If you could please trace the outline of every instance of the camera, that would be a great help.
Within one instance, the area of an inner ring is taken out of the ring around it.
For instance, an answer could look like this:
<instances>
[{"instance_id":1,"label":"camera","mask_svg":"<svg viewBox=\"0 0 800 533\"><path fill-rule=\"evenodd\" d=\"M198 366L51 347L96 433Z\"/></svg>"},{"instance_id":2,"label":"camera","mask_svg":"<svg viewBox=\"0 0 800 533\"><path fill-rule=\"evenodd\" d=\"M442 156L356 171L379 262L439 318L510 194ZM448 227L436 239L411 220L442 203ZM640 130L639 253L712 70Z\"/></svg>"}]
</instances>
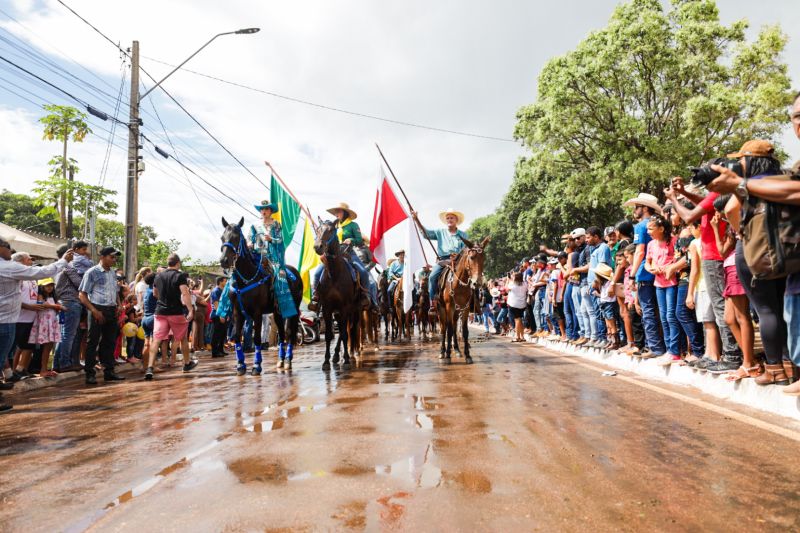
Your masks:
<instances>
[{"instance_id":1,"label":"camera","mask_svg":"<svg viewBox=\"0 0 800 533\"><path fill-rule=\"evenodd\" d=\"M711 164L722 166L731 170L739 176L743 176L744 171L740 162L738 159L720 158L716 158L709 161L708 164L697 167L688 167L691 172L690 181L697 186L706 186L721 174L711 168Z\"/></svg>"}]
</instances>

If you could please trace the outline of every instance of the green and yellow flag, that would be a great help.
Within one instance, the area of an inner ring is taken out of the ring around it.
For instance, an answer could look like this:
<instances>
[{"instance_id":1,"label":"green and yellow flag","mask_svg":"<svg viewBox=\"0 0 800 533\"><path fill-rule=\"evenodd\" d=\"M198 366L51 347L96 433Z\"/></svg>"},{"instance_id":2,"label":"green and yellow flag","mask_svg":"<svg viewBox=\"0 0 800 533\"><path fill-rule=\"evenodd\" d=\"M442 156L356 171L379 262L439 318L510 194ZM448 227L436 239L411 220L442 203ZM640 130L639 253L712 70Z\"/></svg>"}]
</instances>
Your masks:
<instances>
[{"instance_id":1,"label":"green and yellow flag","mask_svg":"<svg viewBox=\"0 0 800 533\"><path fill-rule=\"evenodd\" d=\"M304 286L303 301L307 303L311 300L311 285L310 278L313 271L320 263L320 259L314 249L315 234L310 222L306 217L301 247L299 264L298 268Z\"/></svg>"},{"instance_id":2,"label":"green and yellow flag","mask_svg":"<svg viewBox=\"0 0 800 533\"><path fill-rule=\"evenodd\" d=\"M270 189L270 202L277 204L279 212L273 217L280 222L282 227L282 233L284 244L287 248L292 241L300 217L301 207L284 188L278 181L274 175L272 175Z\"/></svg>"}]
</instances>

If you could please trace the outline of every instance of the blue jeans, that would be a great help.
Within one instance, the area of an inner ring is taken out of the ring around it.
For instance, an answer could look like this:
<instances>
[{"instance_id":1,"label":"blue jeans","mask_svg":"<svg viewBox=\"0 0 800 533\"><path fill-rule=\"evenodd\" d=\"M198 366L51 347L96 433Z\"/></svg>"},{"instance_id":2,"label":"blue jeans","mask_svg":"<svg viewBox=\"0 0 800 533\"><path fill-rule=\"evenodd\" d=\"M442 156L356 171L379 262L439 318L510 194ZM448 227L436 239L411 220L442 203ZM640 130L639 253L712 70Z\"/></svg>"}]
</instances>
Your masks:
<instances>
[{"instance_id":1,"label":"blue jeans","mask_svg":"<svg viewBox=\"0 0 800 533\"><path fill-rule=\"evenodd\" d=\"M64 322L61 326L61 340L56 349L54 359L54 368L57 370L67 368L73 365L72 355L74 342L79 327L82 308L80 301L62 301L61 304L65 306L64 317Z\"/></svg>"},{"instance_id":2,"label":"blue jeans","mask_svg":"<svg viewBox=\"0 0 800 533\"><path fill-rule=\"evenodd\" d=\"M581 300L581 304L580 311L583 318L584 326L584 337L595 340L597 335L596 328L596 322L591 314L591 298L589 294L589 286L584 284L580 286Z\"/></svg>"},{"instance_id":3,"label":"blue jeans","mask_svg":"<svg viewBox=\"0 0 800 533\"><path fill-rule=\"evenodd\" d=\"M439 278L444 268L442 265L437 262L437 263L433 265L431 273L429 277L429 291L430 301L434 300L437 294L438 290Z\"/></svg>"},{"instance_id":4,"label":"blue jeans","mask_svg":"<svg viewBox=\"0 0 800 533\"><path fill-rule=\"evenodd\" d=\"M784 295L784 311L783 316L787 326L787 336L789 357L794 365L800 366L800 295Z\"/></svg>"},{"instance_id":5,"label":"blue jeans","mask_svg":"<svg viewBox=\"0 0 800 533\"><path fill-rule=\"evenodd\" d=\"M590 292L591 308L590 306L591 319L595 321L596 327L596 334L593 338L597 341L603 341L607 339L607 332L605 323L602 312L600 308L600 300L598 296L596 296Z\"/></svg>"},{"instance_id":6,"label":"blue jeans","mask_svg":"<svg viewBox=\"0 0 800 533\"><path fill-rule=\"evenodd\" d=\"M499 328L499 324L505 323L508 322L508 309L506 306L505 308L501 308L497 318L497 328Z\"/></svg>"},{"instance_id":7,"label":"blue jeans","mask_svg":"<svg viewBox=\"0 0 800 533\"><path fill-rule=\"evenodd\" d=\"M543 330L546 323L544 322L542 317L543 303L543 299L539 297L542 292L541 288L534 296L534 302L533 311L536 331L540 331Z\"/></svg>"},{"instance_id":8,"label":"blue jeans","mask_svg":"<svg viewBox=\"0 0 800 533\"><path fill-rule=\"evenodd\" d=\"M489 324L490 320L494 323L495 329L497 325L494 318L490 304L484 304L482 311L482 315L483 324L485 327L485 331L488 333L490 330Z\"/></svg>"},{"instance_id":9,"label":"blue jeans","mask_svg":"<svg viewBox=\"0 0 800 533\"><path fill-rule=\"evenodd\" d=\"M575 322L574 331L576 339L585 337L586 333L585 324L582 312L582 298L580 285L570 285L572 288L572 307L573 309Z\"/></svg>"},{"instance_id":10,"label":"blue jeans","mask_svg":"<svg viewBox=\"0 0 800 533\"><path fill-rule=\"evenodd\" d=\"M374 296L373 303L377 304L377 288L373 291L371 285L371 278L367 272L362 262L354 252L351 252L350 257L352 266L356 269L363 284L367 287L370 297L373 298L373 293L374 291ZM312 286L314 288L318 285L325 268L324 264L320 264L314 272L313 277L314 282Z\"/></svg>"},{"instance_id":11,"label":"blue jeans","mask_svg":"<svg viewBox=\"0 0 800 533\"><path fill-rule=\"evenodd\" d=\"M569 340L573 340L577 339L576 330L577 323L572 296L573 285L568 283L566 286L564 296L564 312L566 335Z\"/></svg>"},{"instance_id":12,"label":"blue jeans","mask_svg":"<svg viewBox=\"0 0 800 533\"><path fill-rule=\"evenodd\" d=\"M645 336L646 346L656 355L663 355L666 350L663 339L659 330L659 318L657 312L657 303L656 290L652 282L638 282L638 294L639 302L642 312L642 319Z\"/></svg>"},{"instance_id":13,"label":"blue jeans","mask_svg":"<svg viewBox=\"0 0 800 533\"><path fill-rule=\"evenodd\" d=\"M6 360L10 356L11 352L14 347L16 330L16 323L0 323L0 373L4 369Z\"/></svg>"},{"instance_id":14,"label":"blue jeans","mask_svg":"<svg viewBox=\"0 0 800 533\"><path fill-rule=\"evenodd\" d=\"M678 284L677 293L677 297L676 316L684 332L689 339L690 349L690 353L699 357L705 353L703 326L697 321L695 311L686 307L686 297L688 293L688 283Z\"/></svg>"}]
</instances>

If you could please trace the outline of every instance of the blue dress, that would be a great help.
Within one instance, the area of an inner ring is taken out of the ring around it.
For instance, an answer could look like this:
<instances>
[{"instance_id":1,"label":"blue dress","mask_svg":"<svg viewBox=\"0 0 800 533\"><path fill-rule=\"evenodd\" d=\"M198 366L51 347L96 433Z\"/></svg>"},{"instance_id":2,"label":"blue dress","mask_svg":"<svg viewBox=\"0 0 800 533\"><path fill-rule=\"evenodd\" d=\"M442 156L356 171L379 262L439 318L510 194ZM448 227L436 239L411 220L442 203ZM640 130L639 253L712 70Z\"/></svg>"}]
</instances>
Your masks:
<instances>
[{"instance_id":1,"label":"blue dress","mask_svg":"<svg viewBox=\"0 0 800 533\"><path fill-rule=\"evenodd\" d=\"M295 316L297 312L288 283L285 266L285 246L283 240L281 225L278 221L273 221L270 225L258 224L250 227L250 241L254 252L267 259L274 267L274 286L277 305L283 318L290 318Z\"/></svg>"}]
</instances>

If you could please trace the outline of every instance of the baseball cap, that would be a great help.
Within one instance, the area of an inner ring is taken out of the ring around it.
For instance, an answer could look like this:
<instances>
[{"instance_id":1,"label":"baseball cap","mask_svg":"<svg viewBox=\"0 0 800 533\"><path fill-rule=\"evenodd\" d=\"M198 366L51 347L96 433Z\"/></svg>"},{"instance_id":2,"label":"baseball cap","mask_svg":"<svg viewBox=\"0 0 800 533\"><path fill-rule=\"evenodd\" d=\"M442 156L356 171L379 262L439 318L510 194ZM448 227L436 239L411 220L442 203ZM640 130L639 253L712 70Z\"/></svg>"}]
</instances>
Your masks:
<instances>
[{"instance_id":1,"label":"baseball cap","mask_svg":"<svg viewBox=\"0 0 800 533\"><path fill-rule=\"evenodd\" d=\"M586 230L583 228L575 228L571 233L572 238L576 238L587 235L586 234Z\"/></svg>"},{"instance_id":2,"label":"baseball cap","mask_svg":"<svg viewBox=\"0 0 800 533\"><path fill-rule=\"evenodd\" d=\"M559 261L555 258L551 258L548 260L548 264L557 264L558 262Z\"/></svg>"},{"instance_id":3,"label":"baseball cap","mask_svg":"<svg viewBox=\"0 0 800 533\"><path fill-rule=\"evenodd\" d=\"M99 253L100 256L106 256L111 255L118 256L122 253L121 252L112 247L108 246L101 249Z\"/></svg>"},{"instance_id":4,"label":"baseball cap","mask_svg":"<svg viewBox=\"0 0 800 533\"><path fill-rule=\"evenodd\" d=\"M756 157L770 157L774 156L774 147L772 143L766 140L749 140L743 144L740 150L734 153L728 154L727 157L732 158L738 158L747 156Z\"/></svg>"}]
</instances>

